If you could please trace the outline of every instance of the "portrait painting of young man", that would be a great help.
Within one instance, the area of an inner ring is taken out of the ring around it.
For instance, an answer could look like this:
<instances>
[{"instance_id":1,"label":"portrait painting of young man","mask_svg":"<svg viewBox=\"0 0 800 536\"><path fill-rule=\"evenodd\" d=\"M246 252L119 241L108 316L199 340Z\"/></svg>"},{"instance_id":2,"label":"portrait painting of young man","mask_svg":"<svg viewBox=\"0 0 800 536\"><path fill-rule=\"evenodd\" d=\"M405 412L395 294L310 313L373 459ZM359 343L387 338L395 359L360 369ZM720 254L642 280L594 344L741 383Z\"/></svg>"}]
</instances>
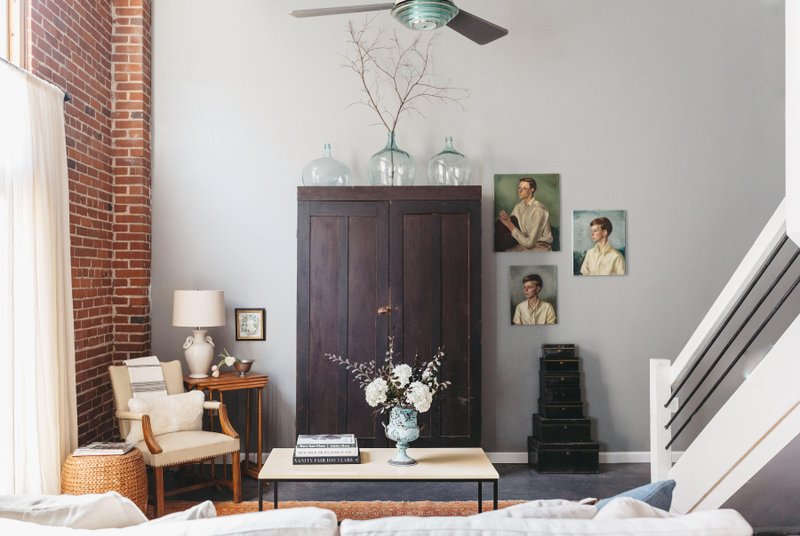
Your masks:
<instances>
[{"instance_id":1,"label":"portrait painting of young man","mask_svg":"<svg viewBox=\"0 0 800 536\"><path fill-rule=\"evenodd\" d=\"M495 252L541 252L558 251L560 247L560 187L558 174L508 174L495 176Z\"/></svg>"},{"instance_id":2,"label":"portrait painting of young man","mask_svg":"<svg viewBox=\"0 0 800 536\"><path fill-rule=\"evenodd\" d=\"M516 326L551 325L558 323L557 304L556 265L539 265L537 266L509 266L509 288L511 312L511 323Z\"/></svg>"},{"instance_id":3,"label":"portrait painting of young man","mask_svg":"<svg viewBox=\"0 0 800 536\"><path fill-rule=\"evenodd\" d=\"M573 275L625 275L627 270L626 253L627 253L626 238L625 211L619 210L573 211Z\"/></svg>"}]
</instances>

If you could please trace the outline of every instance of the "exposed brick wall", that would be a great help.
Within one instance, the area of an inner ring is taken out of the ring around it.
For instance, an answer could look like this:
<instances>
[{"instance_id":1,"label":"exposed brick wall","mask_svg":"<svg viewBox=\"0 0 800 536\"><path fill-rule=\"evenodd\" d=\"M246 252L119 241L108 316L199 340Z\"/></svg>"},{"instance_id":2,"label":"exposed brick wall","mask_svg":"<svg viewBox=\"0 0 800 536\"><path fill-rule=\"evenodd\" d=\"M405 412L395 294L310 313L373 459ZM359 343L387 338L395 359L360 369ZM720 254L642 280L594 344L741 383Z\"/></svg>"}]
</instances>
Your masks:
<instances>
[{"instance_id":1,"label":"exposed brick wall","mask_svg":"<svg viewBox=\"0 0 800 536\"><path fill-rule=\"evenodd\" d=\"M151 66L151 12L149 0L113 0L112 60L114 109L112 115L112 145L114 184L114 252L115 360L141 356L149 353L151 338L149 290L150 284L151 244L150 184L151 170L150 140Z\"/></svg>"},{"instance_id":2,"label":"exposed brick wall","mask_svg":"<svg viewBox=\"0 0 800 536\"><path fill-rule=\"evenodd\" d=\"M150 174L149 132L150 126L150 1L84 0L30 0L28 56L30 71L70 92L73 100L65 105L66 138L68 158L73 299L75 325L79 442L113 438L113 400L106 367L117 359L148 354L150 344L149 289L150 261L150 227L149 204Z\"/></svg>"}]
</instances>

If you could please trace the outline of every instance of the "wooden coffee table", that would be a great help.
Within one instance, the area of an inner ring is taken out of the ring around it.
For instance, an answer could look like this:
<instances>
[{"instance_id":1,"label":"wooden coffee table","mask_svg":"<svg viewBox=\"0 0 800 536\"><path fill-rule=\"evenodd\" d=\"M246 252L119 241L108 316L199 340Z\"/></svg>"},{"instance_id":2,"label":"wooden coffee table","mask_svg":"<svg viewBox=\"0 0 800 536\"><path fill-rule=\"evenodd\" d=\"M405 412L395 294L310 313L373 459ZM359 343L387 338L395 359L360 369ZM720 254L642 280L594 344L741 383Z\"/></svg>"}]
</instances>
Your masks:
<instances>
[{"instance_id":1,"label":"wooden coffee table","mask_svg":"<svg viewBox=\"0 0 800 536\"><path fill-rule=\"evenodd\" d=\"M271 451L258 476L259 512L263 509L263 483L273 484L273 508L278 509L278 482L474 482L478 484L478 513L482 512L483 503L482 484L487 481L493 483L493 508L497 510L499 475L481 448L412 448L408 450L409 455L418 461L417 465L404 467L392 466L386 462L396 454L395 448L361 448L361 464L293 465L292 460L293 448L276 448Z\"/></svg>"}]
</instances>

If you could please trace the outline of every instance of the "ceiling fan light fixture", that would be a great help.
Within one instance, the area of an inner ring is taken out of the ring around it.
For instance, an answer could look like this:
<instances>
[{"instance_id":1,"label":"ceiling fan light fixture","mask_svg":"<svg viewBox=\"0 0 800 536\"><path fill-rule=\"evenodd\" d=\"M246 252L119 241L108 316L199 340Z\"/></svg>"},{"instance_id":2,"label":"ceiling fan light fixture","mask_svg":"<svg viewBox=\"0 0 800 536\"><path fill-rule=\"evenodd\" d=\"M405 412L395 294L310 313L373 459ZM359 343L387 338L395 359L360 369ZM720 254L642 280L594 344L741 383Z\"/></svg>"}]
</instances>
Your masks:
<instances>
[{"instance_id":1,"label":"ceiling fan light fixture","mask_svg":"<svg viewBox=\"0 0 800 536\"><path fill-rule=\"evenodd\" d=\"M413 30L432 30L444 26L458 14L459 10L453 3L448 0L406 0L397 3L391 11L391 15L398 21L405 26Z\"/></svg>"}]
</instances>

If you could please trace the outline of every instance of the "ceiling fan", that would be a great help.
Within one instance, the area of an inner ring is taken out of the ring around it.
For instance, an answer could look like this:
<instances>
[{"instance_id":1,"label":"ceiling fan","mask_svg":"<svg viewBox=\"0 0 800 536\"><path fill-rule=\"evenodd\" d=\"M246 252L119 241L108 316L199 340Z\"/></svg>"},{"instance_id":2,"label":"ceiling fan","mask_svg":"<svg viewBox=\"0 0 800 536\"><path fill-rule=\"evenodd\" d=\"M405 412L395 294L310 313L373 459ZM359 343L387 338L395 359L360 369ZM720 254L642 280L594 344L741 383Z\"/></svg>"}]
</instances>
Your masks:
<instances>
[{"instance_id":1,"label":"ceiling fan","mask_svg":"<svg viewBox=\"0 0 800 536\"><path fill-rule=\"evenodd\" d=\"M481 45L486 44L508 34L508 30L460 9L451 0L398 0L392 3L373 4L324 8L295 10L290 12L292 16L300 18L341 14L388 10L395 19L405 26L413 30L432 30L446 25L450 28Z\"/></svg>"}]
</instances>

